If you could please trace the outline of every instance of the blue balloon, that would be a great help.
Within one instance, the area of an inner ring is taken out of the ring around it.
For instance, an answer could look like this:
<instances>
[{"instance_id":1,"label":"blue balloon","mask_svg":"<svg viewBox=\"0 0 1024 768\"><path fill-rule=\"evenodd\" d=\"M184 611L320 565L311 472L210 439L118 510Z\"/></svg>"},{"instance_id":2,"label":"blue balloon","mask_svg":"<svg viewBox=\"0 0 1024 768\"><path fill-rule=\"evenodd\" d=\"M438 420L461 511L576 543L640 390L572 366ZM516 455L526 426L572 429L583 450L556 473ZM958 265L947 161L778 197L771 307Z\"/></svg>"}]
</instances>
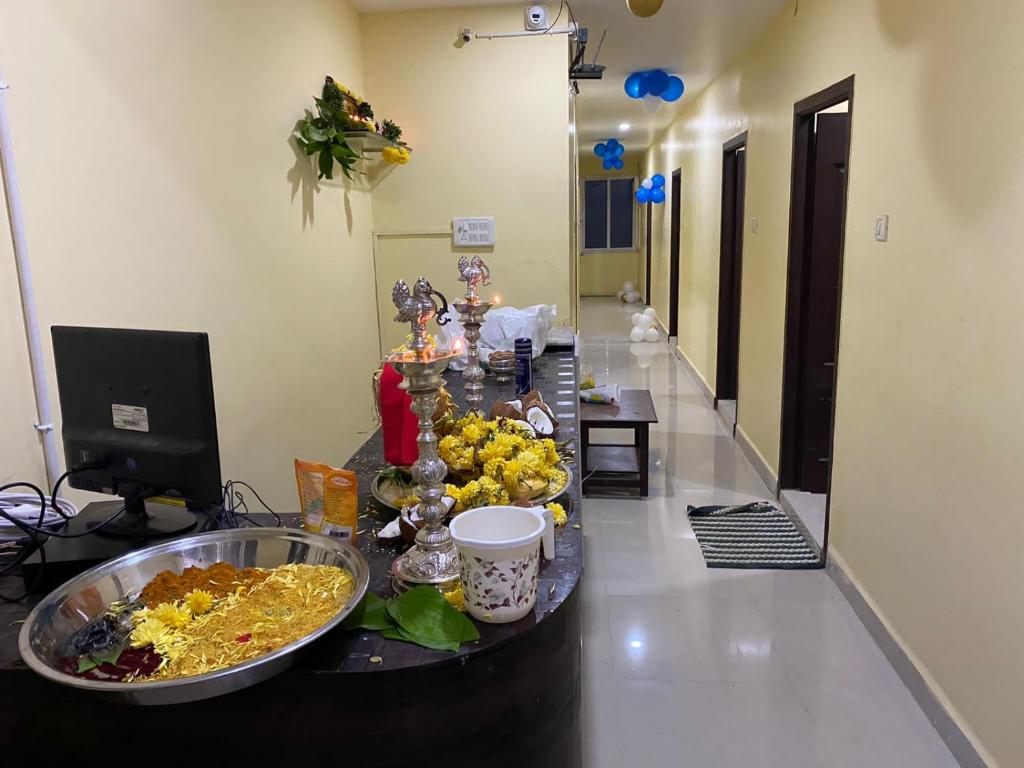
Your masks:
<instances>
[{"instance_id":1,"label":"blue balloon","mask_svg":"<svg viewBox=\"0 0 1024 768\"><path fill-rule=\"evenodd\" d=\"M670 76L667 85L661 95L662 99L669 102L673 102L677 100L683 95L684 89L684 84L681 78L674 76Z\"/></svg>"},{"instance_id":2,"label":"blue balloon","mask_svg":"<svg viewBox=\"0 0 1024 768\"><path fill-rule=\"evenodd\" d=\"M604 170L611 170L614 165L614 159L606 156L602 163Z\"/></svg>"},{"instance_id":3,"label":"blue balloon","mask_svg":"<svg viewBox=\"0 0 1024 768\"><path fill-rule=\"evenodd\" d=\"M658 173L651 177L652 184L654 188L662 188L665 186L666 180L662 174Z\"/></svg>"},{"instance_id":4,"label":"blue balloon","mask_svg":"<svg viewBox=\"0 0 1024 768\"><path fill-rule=\"evenodd\" d=\"M619 146L619 142L613 138L606 141L606 151L613 154L617 146Z\"/></svg>"},{"instance_id":5,"label":"blue balloon","mask_svg":"<svg viewBox=\"0 0 1024 768\"><path fill-rule=\"evenodd\" d=\"M660 204L664 202L666 197L665 192L663 188L655 188L650 191L650 195L652 202L656 204Z\"/></svg>"},{"instance_id":6,"label":"blue balloon","mask_svg":"<svg viewBox=\"0 0 1024 768\"><path fill-rule=\"evenodd\" d=\"M637 99L642 98L647 92L645 80L643 72L635 72L628 76L625 81L624 87L626 94L632 98Z\"/></svg>"},{"instance_id":7,"label":"blue balloon","mask_svg":"<svg viewBox=\"0 0 1024 768\"><path fill-rule=\"evenodd\" d=\"M593 149L594 154L599 157L604 157L606 153L607 149L605 143L596 143Z\"/></svg>"},{"instance_id":8,"label":"blue balloon","mask_svg":"<svg viewBox=\"0 0 1024 768\"><path fill-rule=\"evenodd\" d=\"M648 72L645 79L647 89L650 94L656 96L661 96L669 84L669 76L663 70L657 69Z\"/></svg>"},{"instance_id":9,"label":"blue balloon","mask_svg":"<svg viewBox=\"0 0 1024 768\"><path fill-rule=\"evenodd\" d=\"M618 170L622 170L624 166L624 161L620 158L615 158L613 162L614 167Z\"/></svg>"},{"instance_id":10,"label":"blue balloon","mask_svg":"<svg viewBox=\"0 0 1024 768\"><path fill-rule=\"evenodd\" d=\"M617 143L614 152L614 157L618 158L622 157L624 153L624 145Z\"/></svg>"},{"instance_id":11,"label":"blue balloon","mask_svg":"<svg viewBox=\"0 0 1024 768\"><path fill-rule=\"evenodd\" d=\"M649 202L651 198L651 191L645 188L641 187L636 190L635 196L637 201L642 204Z\"/></svg>"}]
</instances>

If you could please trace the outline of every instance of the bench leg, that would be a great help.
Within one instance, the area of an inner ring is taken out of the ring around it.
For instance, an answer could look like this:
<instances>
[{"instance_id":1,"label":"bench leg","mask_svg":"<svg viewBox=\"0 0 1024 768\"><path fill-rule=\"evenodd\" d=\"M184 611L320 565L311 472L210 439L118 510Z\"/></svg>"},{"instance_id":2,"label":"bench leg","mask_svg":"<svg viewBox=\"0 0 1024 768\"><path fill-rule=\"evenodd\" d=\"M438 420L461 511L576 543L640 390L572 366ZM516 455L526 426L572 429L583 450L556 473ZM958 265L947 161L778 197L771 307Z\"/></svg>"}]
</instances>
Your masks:
<instances>
[{"instance_id":1,"label":"bench leg","mask_svg":"<svg viewBox=\"0 0 1024 768\"><path fill-rule=\"evenodd\" d=\"M645 498L648 496L649 476L649 427L647 424L637 425L634 431L634 441L636 449L639 474L639 495Z\"/></svg>"}]
</instances>

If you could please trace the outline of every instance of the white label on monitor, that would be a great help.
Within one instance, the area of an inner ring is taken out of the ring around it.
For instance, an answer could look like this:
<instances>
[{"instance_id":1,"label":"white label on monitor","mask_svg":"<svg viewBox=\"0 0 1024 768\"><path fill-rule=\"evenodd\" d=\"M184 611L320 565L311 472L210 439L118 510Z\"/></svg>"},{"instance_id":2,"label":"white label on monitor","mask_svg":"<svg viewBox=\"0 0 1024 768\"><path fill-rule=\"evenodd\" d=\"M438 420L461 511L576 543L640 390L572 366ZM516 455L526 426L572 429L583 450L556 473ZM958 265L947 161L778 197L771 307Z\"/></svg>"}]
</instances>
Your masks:
<instances>
[{"instance_id":1,"label":"white label on monitor","mask_svg":"<svg viewBox=\"0 0 1024 768\"><path fill-rule=\"evenodd\" d=\"M112 404L111 408L112 410L113 424L114 428L136 431L149 432L148 410L145 407L116 404Z\"/></svg>"}]
</instances>

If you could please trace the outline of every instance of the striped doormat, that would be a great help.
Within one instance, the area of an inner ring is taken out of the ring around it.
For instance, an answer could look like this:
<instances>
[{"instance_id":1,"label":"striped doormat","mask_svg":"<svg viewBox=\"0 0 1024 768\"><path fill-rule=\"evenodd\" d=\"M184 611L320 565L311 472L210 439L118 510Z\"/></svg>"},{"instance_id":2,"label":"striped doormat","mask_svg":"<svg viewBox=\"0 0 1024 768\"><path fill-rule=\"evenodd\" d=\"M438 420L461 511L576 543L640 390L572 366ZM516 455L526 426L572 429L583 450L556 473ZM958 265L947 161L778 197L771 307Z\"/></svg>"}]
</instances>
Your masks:
<instances>
[{"instance_id":1,"label":"striped doormat","mask_svg":"<svg viewBox=\"0 0 1024 768\"><path fill-rule=\"evenodd\" d=\"M688 516L708 567L723 568L811 569L821 567L819 550L806 530L767 501L730 507L712 506L688 507Z\"/></svg>"}]
</instances>

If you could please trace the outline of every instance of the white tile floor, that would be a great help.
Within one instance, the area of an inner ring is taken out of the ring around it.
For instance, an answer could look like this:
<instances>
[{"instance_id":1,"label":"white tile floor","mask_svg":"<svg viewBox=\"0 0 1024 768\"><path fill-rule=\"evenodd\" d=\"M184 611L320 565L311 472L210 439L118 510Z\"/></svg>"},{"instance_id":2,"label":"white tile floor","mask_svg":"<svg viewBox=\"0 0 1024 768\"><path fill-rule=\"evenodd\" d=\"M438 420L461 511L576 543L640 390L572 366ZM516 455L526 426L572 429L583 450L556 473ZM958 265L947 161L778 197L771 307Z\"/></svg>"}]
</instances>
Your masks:
<instances>
[{"instance_id":1,"label":"white tile floor","mask_svg":"<svg viewBox=\"0 0 1024 768\"><path fill-rule=\"evenodd\" d=\"M734 768L954 768L956 762L825 571L754 571L707 569L686 518L686 504L731 503L771 497L694 382L664 344L629 344L630 312L613 300L585 299L582 312L583 360L592 365L598 381L651 390L660 421L651 431L651 496L645 500L586 499L583 505L585 542L583 687L584 749L586 768Z\"/></svg>"}]
</instances>

